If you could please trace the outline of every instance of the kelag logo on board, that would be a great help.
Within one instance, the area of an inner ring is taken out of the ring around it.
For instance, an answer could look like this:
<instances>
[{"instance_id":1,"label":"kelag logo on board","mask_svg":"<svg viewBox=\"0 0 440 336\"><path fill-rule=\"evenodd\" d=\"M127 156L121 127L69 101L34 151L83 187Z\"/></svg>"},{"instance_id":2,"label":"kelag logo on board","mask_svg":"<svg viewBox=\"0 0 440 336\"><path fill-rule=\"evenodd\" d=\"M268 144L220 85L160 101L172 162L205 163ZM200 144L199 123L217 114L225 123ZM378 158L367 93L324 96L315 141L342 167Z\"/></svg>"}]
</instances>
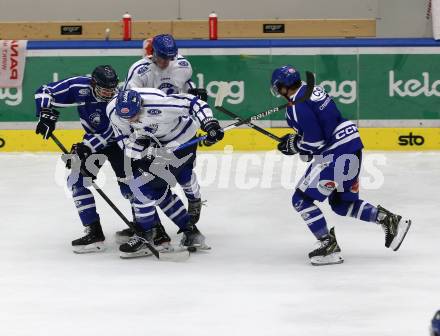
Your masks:
<instances>
[{"instance_id":1,"label":"kelag logo on board","mask_svg":"<svg viewBox=\"0 0 440 336\"><path fill-rule=\"evenodd\" d=\"M16 106L20 104L21 104L23 96L22 93L22 88L0 88L0 101L4 100L6 105L11 106Z\"/></svg>"},{"instance_id":2,"label":"kelag logo on board","mask_svg":"<svg viewBox=\"0 0 440 336\"><path fill-rule=\"evenodd\" d=\"M208 96L215 99L216 98L221 86L223 86L226 90L225 95L225 99L227 103L232 104L239 104L243 102L245 98L245 80L237 81L210 81L205 83L205 78L203 73L197 73L196 76L197 80L196 87L201 88L206 88Z\"/></svg>"},{"instance_id":3,"label":"kelag logo on board","mask_svg":"<svg viewBox=\"0 0 440 336\"><path fill-rule=\"evenodd\" d=\"M440 92L438 88L440 84L440 80L436 80L431 83L430 74L427 72L423 72L419 78L412 78L405 81L397 79L396 72L392 69L389 73L389 96L393 97L396 95L402 97L408 96L411 97L417 97L423 95L427 97L434 96L440 97Z\"/></svg>"},{"instance_id":4,"label":"kelag logo on board","mask_svg":"<svg viewBox=\"0 0 440 336\"><path fill-rule=\"evenodd\" d=\"M337 98L338 102L342 104L351 104L355 102L357 97L357 83L355 80L351 81L349 80L345 80L339 83L339 84L335 81L325 80L318 85L323 86L327 93L334 98Z\"/></svg>"}]
</instances>

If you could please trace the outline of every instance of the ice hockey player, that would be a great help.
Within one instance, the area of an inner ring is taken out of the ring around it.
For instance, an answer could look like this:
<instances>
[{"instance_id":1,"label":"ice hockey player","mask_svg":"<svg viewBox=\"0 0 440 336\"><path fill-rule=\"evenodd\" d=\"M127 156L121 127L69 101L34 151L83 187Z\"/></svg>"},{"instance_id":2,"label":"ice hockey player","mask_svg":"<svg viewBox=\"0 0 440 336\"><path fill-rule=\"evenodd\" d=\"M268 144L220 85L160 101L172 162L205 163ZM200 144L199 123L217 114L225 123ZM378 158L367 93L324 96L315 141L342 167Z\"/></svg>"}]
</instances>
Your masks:
<instances>
[{"instance_id":1,"label":"ice hockey player","mask_svg":"<svg viewBox=\"0 0 440 336\"><path fill-rule=\"evenodd\" d=\"M107 103L116 92L118 83L118 77L114 69L109 65L100 65L94 69L91 76L75 76L41 86L36 92L35 96L36 108L36 113L39 118L35 133L42 135L47 140L55 129L59 113L55 108L66 106L77 106L80 121L85 131L82 142L73 145L71 153L76 155L81 162L81 166L91 178L95 178L100 167L104 164L105 160L97 162L91 162L86 165L86 160L93 154L103 154L109 161L118 179L121 192L125 198L131 198L131 193L128 185L121 182L125 179L124 166L124 155L122 151L114 140L112 127L106 113ZM73 199L86 233L83 237L72 241L73 250L77 253L103 251L105 247L104 243L105 237L103 233L93 194L89 189L90 183L89 177L84 176L73 168L68 178L68 186L72 193ZM72 162L68 161L68 166L73 166ZM96 164L96 169L88 169Z\"/></svg>"},{"instance_id":2,"label":"ice hockey player","mask_svg":"<svg viewBox=\"0 0 440 336\"><path fill-rule=\"evenodd\" d=\"M207 94L205 89L196 88L191 79L192 75L192 68L190 62L178 53L178 49L175 41L172 35L166 34L160 34L147 41L146 56L133 64L129 69L126 81L124 85L124 89L138 88L156 88L161 90L167 94L184 93L189 93L199 97L206 102L207 100ZM187 166L187 172L179 176L178 182L182 187L185 194L188 200L188 210L192 224L196 224L199 220L201 211L202 203L199 184L195 173L193 167ZM133 234L132 230L126 229L116 233L118 241L124 241L124 237L127 238ZM155 216L159 229L157 234L167 238L167 236L158 216L156 212ZM195 147L194 154L195 156L197 147Z\"/></svg>"},{"instance_id":3,"label":"ice hockey player","mask_svg":"<svg viewBox=\"0 0 440 336\"><path fill-rule=\"evenodd\" d=\"M171 193L170 188L175 180L179 181L182 174L187 174L187 167L192 167L195 159L194 152L197 144L176 151L178 146L192 139L199 127L208 134L206 141L212 144L221 140L224 134L217 120L212 116L212 112L207 103L192 95L186 94L167 95L159 89L137 88L137 89L121 91L107 106L107 113L114 127L118 142L125 152L127 156L133 158L132 168L133 174L130 186L134 196L134 205L136 224L141 232L136 232L127 243L120 246L121 256L126 257L143 255L147 249L144 240L151 242L157 224L155 206L159 206L162 210L179 228L179 232L183 232L181 243L183 247L203 249L207 248L204 237L189 217L187 210L178 196ZM146 182L138 183L140 178L148 178Z\"/></svg>"},{"instance_id":4,"label":"ice hockey player","mask_svg":"<svg viewBox=\"0 0 440 336\"><path fill-rule=\"evenodd\" d=\"M343 118L332 98L319 86L315 86L310 99L288 106L286 112L286 117L288 125L295 130L296 134L288 134L283 137L283 141L278 144L278 150L287 155L299 154L306 161L313 161L300 181L292 198L292 204L318 240L319 247L308 254L313 265L322 265L342 263L341 250L336 239L334 228L328 229L326 221L315 201L323 202L327 198L333 211L337 214L343 216L350 216L365 221L380 224L385 232L385 246L394 250L398 250L412 222L379 206L374 206L367 202L359 199L359 173L361 168L362 152L363 145L357 128L354 123ZM292 66L286 65L273 70L271 81L271 91L276 96L281 96L291 102L300 97L304 96L307 86L301 80L299 71Z\"/></svg>"}]
</instances>

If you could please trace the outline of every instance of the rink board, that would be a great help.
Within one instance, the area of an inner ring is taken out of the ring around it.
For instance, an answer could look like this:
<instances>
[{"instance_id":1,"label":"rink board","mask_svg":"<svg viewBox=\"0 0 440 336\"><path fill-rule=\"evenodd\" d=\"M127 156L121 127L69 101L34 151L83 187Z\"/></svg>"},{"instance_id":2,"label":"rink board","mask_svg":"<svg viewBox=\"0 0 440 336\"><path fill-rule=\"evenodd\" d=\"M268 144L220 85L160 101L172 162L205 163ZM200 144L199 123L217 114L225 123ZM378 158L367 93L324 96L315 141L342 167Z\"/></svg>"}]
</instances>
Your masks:
<instances>
[{"instance_id":1,"label":"rink board","mask_svg":"<svg viewBox=\"0 0 440 336\"><path fill-rule=\"evenodd\" d=\"M440 150L440 128L361 128L360 131L362 139L366 149L373 150L396 150L400 151L411 150ZM34 130L0 130L0 152L58 152L59 148L50 140L46 141L41 139L41 135L36 135ZM233 150L240 151L266 151L276 148L276 142L269 138L251 129L242 128L229 131L226 134L224 140L220 143L210 147L199 146L201 150L212 150L221 151L232 146ZM56 135L68 149L74 143L82 141L83 130L57 130ZM293 132L288 128L266 128L271 132L279 136Z\"/></svg>"},{"instance_id":2,"label":"rink board","mask_svg":"<svg viewBox=\"0 0 440 336\"><path fill-rule=\"evenodd\" d=\"M260 111L285 103L270 95L267 88L270 74L274 68L283 64L294 64L304 74L305 70L313 71L317 83L323 86L332 96L345 118L353 120L361 129L362 139L367 149L380 150L440 150L440 116L438 106L440 94L440 44L430 39L304 39L286 40L269 39L265 40L178 41L179 49L193 64L193 80L197 86L206 88L208 92L208 102L212 107L220 84L228 84L229 90L222 102L223 106L243 117L249 117ZM118 42L113 41L29 41L25 76L22 87L17 89L0 88L0 152L30 151L55 152L59 150L51 141L44 141L33 133L36 121L33 95L36 89L42 84L70 76L86 74L98 64L112 64L118 72L122 81L129 66L141 56L141 41ZM270 150L277 146L275 142L252 130L244 128L229 132L225 140L206 150L223 150L226 145L232 145L235 150L245 151ZM275 113L264 120L265 124L260 126L267 128L280 135L287 133L284 113ZM57 134L67 147L81 140L82 134L78 125L62 129L57 125ZM75 107L66 107L60 117L60 123L77 123L78 117ZM222 126L231 121L228 117L213 109Z\"/></svg>"},{"instance_id":3,"label":"rink board","mask_svg":"<svg viewBox=\"0 0 440 336\"><path fill-rule=\"evenodd\" d=\"M257 113L282 104L283 100L272 96L269 91L271 73L275 68L285 64L293 64L305 79L305 70L314 72L316 80L333 98L344 118L360 122L373 120L389 123L385 125L375 123L370 127L412 127L411 120L418 120L421 127L433 127L431 122L439 120L438 99L440 95L440 47L440 43L427 43L424 39L407 40L405 46L394 46L398 40L382 39L365 40L338 39L328 40L251 41L247 40L231 41L178 41L180 51L191 62L193 71L192 78L196 86L206 88L208 95L208 103L213 106L220 86L226 88L222 105L243 117L249 117ZM29 41L25 74L21 88L0 88L0 122L36 122L34 92L43 84L73 76L89 74L97 64L111 64L117 72L122 83L129 67L142 56L141 40L130 44L108 44L103 41L61 42ZM78 117L74 107L63 108L60 118L62 122L78 121ZM279 127L275 123L285 119L283 113L276 113L265 118L274 123L268 127ZM218 111L213 112L219 120L231 120Z\"/></svg>"}]
</instances>

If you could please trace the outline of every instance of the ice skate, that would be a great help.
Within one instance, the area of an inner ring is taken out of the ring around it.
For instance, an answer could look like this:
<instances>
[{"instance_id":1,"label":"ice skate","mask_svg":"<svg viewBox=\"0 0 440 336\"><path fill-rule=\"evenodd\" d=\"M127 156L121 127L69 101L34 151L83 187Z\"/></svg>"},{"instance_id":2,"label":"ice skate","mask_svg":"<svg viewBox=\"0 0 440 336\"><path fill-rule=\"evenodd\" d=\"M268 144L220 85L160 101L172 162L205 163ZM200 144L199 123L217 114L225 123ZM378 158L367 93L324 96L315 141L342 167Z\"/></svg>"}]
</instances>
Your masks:
<instances>
[{"instance_id":1,"label":"ice skate","mask_svg":"<svg viewBox=\"0 0 440 336\"><path fill-rule=\"evenodd\" d=\"M85 236L78 239L72 241L73 252L79 254L95 252L101 252L105 250L105 246L104 243L105 237L103 233L102 228L99 221L96 222L91 224L92 225L85 226Z\"/></svg>"},{"instance_id":2,"label":"ice skate","mask_svg":"<svg viewBox=\"0 0 440 336\"><path fill-rule=\"evenodd\" d=\"M402 243L411 225L411 219L404 219L399 215L394 214L379 205L378 210L377 223L381 225L385 233L385 246L394 250L397 251Z\"/></svg>"},{"instance_id":3,"label":"ice skate","mask_svg":"<svg viewBox=\"0 0 440 336\"><path fill-rule=\"evenodd\" d=\"M341 254L341 250L336 240L334 229L335 228L331 228L329 234L325 236L318 240L319 246L318 248L309 253L309 257L312 264L316 266L324 265L339 264L344 262L343 258Z\"/></svg>"},{"instance_id":4,"label":"ice skate","mask_svg":"<svg viewBox=\"0 0 440 336\"><path fill-rule=\"evenodd\" d=\"M170 243L171 242L171 238L169 236L166 232L164 227L163 226L160 222L158 222L155 228L154 232L154 246L161 252L169 252L173 250Z\"/></svg>"},{"instance_id":5,"label":"ice skate","mask_svg":"<svg viewBox=\"0 0 440 336\"><path fill-rule=\"evenodd\" d=\"M127 228L116 232L115 235L115 240L117 244L123 244L129 241L129 240L135 233L135 231L134 230L130 228Z\"/></svg>"},{"instance_id":6,"label":"ice skate","mask_svg":"<svg viewBox=\"0 0 440 336\"><path fill-rule=\"evenodd\" d=\"M201 208L205 201L202 202L201 199L197 199L193 200L188 200L188 212L190 219L190 225L194 225L198 222L200 218Z\"/></svg>"},{"instance_id":7,"label":"ice skate","mask_svg":"<svg viewBox=\"0 0 440 336\"><path fill-rule=\"evenodd\" d=\"M132 258L148 256L152 255L152 253L147 246L146 241L152 245L153 245L154 228L150 230L136 233L132 236L130 238L127 242L119 246L120 254L120 258Z\"/></svg>"},{"instance_id":8,"label":"ice skate","mask_svg":"<svg viewBox=\"0 0 440 336\"><path fill-rule=\"evenodd\" d=\"M171 240L167 233L166 232L162 224L159 222L155 228L156 228L155 232L154 243L156 245L160 245L164 244L165 246L169 244ZM116 243L121 245L122 244L127 243L130 239L135 233L135 231L131 228L126 228L126 229L119 231L115 232L115 237Z\"/></svg>"},{"instance_id":9,"label":"ice skate","mask_svg":"<svg viewBox=\"0 0 440 336\"><path fill-rule=\"evenodd\" d=\"M163 241L159 244L155 245L155 234L156 228L147 231L137 232L129 239L127 243L123 244L119 247L120 253L120 257L124 259L127 258L132 258L150 256L153 254L147 246L146 242L152 245L155 249L161 253L166 253L173 252L173 248L168 241Z\"/></svg>"},{"instance_id":10,"label":"ice skate","mask_svg":"<svg viewBox=\"0 0 440 336\"><path fill-rule=\"evenodd\" d=\"M189 225L187 229L185 230L180 231L183 232L183 236L180 243L181 247L187 248L189 252L194 252L198 250L208 250L212 248L206 244L205 241L205 235L201 234L197 227L194 225Z\"/></svg>"}]
</instances>

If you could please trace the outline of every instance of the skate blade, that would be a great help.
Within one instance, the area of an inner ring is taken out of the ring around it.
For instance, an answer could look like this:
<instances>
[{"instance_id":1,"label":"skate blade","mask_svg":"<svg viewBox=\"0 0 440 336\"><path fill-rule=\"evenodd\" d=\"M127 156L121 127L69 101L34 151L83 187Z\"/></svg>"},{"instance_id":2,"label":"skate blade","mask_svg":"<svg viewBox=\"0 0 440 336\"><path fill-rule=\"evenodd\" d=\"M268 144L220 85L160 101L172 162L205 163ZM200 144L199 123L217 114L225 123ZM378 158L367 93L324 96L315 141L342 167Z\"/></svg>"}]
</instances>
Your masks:
<instances>
[{"instance_id":1,"label":"skate blade","mask_svg":"<svg viewBox=\"0 0 440 336\"><path fill-rule=\"evenodd\" d=\"M212 247L205 244L203 245L196 245L187 247L183 247L181 248L186 248L188 251L192 253L204 251L208 251L212 249Z\"/></svg>"},{"instance_id":2,"label":"skate blade","mask_svg":"<svg viewBox=\"0 0 440 336\"><path fill-rule=\"evenodd\" d=\"M390 248L394 250L392 251L397 251L400 247L407 234L412 223L412 221L408 219L405 220L401 219L398 226L398 232L396 236L393 240L390 245Z\"/></svg>"},{"instance_id":3,"label":"skate blade","mask_svg":"<svg viewBox=\"0 0 440 336\"><path fill-rule=\"evenodd\" d=\"M90 244L81 246L72 246L72 249L75 254L83 254L100 252L104 252L106 248L103 241Z\"/></svg>"},{"instance_id":4,"label":"skate blade","mask_svg":"<svg viewBox=\"0 0 440 336\"><path fill-rule=\"evenodd\" d=\"M187 260L190 256L190 255L189 251L185 249L185 250L174 249L170 251L160 251L159 254L159 260L164 261L180 262L183 261Z\"/></svg>"},{"instance_id":5,"label":"skate blade","mask_svg":"<svg viewBox=\"0 0 440 336\"><path fill-rule=\"evenodd\" d=\"M325 256L318 256L310 258L311 264L315 266L322 266L327 265L340 264L344 262L342 255L338 252Z\"/></svg>"},{"instance_id":6,"label":"skate blade","mask_svg":"<svg viewBox=\"0 0 440 336\"><path fill-rule=\"evenodd\" d=\"M115 235L115 240L116 244L121 245L127 243L130 239L132 237L126 236L121 236Z\"/></svg>"},{"instance_id":7,"label":"skate blade","mask_svg":"<svg viewBox=\"0 0 440 336\"><path fill-rule=\"evenodd\" d=\"M145 250L141 250L136 252L128 253L130 252L123 252L121 250L119 255L121 259L125 259L138 258L151 256L153 255L151 251L146 249Z\"/></svg>"}]
</instances>

